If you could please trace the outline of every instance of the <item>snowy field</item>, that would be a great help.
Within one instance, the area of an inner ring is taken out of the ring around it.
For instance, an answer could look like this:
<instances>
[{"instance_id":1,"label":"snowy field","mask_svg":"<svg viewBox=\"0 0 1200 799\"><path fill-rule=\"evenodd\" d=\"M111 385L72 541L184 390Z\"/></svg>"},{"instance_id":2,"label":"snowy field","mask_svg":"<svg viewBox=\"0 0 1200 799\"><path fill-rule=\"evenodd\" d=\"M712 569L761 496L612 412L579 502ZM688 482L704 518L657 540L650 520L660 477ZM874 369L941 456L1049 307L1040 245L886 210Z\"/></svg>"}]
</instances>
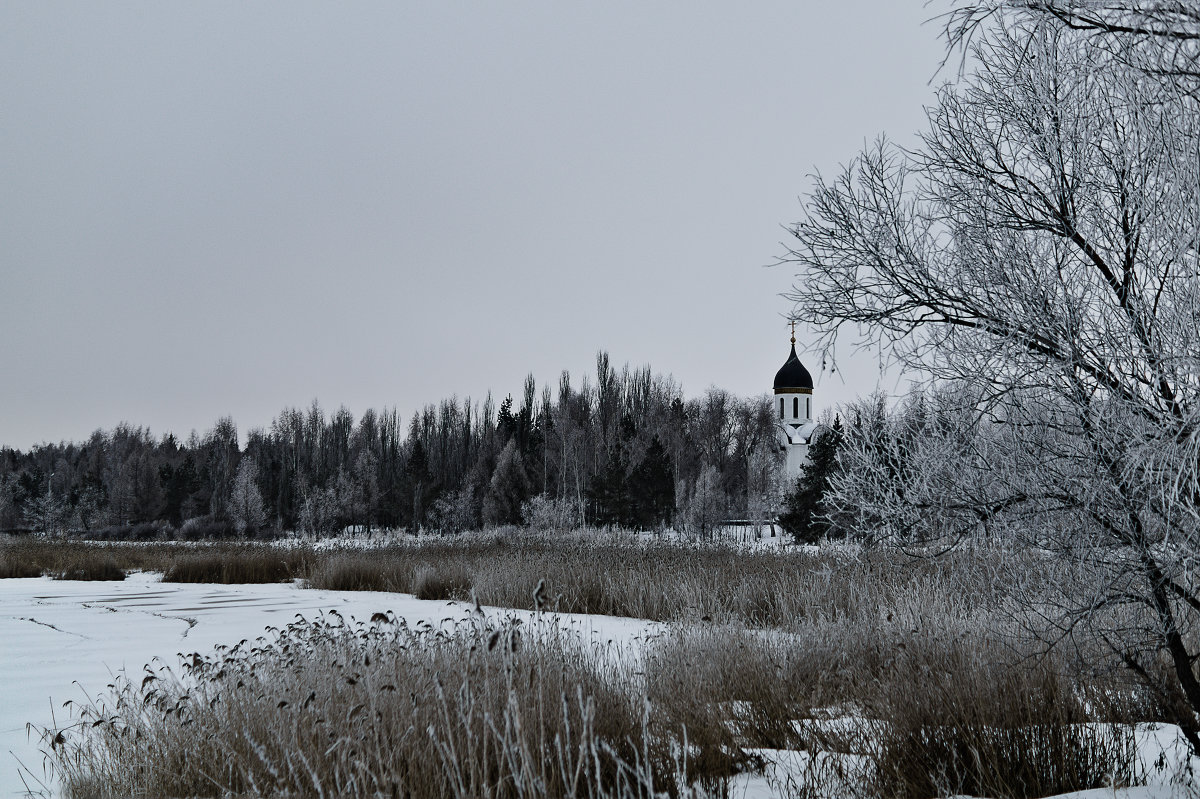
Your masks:
<instances>
[{"instance_id":1,"label":"snowy field","mask_svg":"<svg viewBox=\"0 0 1200 799\"><path fill-rule=\"evenodd\" d=\"M28 735L26 723L49 727L54 717L62 721L69 715L62 703L103 692L114 674L124 669L134 675L156 658L175 668L179 654L206 653L216 645L258 638L268 626L283 627L298 613L310 618L321 612L336 611L343 616L366 620L375 612L391 611L411 624L447 625L468 617L472 607L460 602L419 600L404 594L310 590L291 584L232 585L162 583L158 574L134 573L124 582L88 582L54 581L48 578L0 580L0 799L26 795L26 787L39 790L45 778L37 737ZM561 614L556 619L617 652L636 647L660 625L633 619ZM485 609L489 617L532 619L532 612Z\"/></svg>"},{"instance_id":2,"label":"snowy field","mask_svg":"<svg viewBox=\"0 0 1200 799\"><path fill-rule=\"evenodd\" d=\"M0 787L0 799L52 791L54 786L43 770L38 738L27 731L27 723L45 727L69 717L62 703L103 692L114 674L124 669L135 675L155 659L175 668L181 656L260 637L268 626L283 627L299 614L309 618L334 610L346 618L367 619L376 612L390 611L413 625L451 625L470 616L471 606L460 602L424 601L405 594L311 590L292 584L234 585L162 583L158 574L136 573L123 582L69 582L45 578L0 580ZM1067 795L1079 799L1157 799L1199 795L1188 778L1186 748L1174 728L1146 726L1138 734L1144 770L1154 785L1148 788L1093 791ZM619 657L635 656L642 644L662 631L658 623L613 617L546 614L542 617L568 627ZM765 775L743 775L734 781L732 796L750 799L787 795L788 773L802 770L806 753L759 750L767 764ZM485 612L492 619L517 618L532 624L532 612L487 608Z\"/></svg>"}]
</instances>

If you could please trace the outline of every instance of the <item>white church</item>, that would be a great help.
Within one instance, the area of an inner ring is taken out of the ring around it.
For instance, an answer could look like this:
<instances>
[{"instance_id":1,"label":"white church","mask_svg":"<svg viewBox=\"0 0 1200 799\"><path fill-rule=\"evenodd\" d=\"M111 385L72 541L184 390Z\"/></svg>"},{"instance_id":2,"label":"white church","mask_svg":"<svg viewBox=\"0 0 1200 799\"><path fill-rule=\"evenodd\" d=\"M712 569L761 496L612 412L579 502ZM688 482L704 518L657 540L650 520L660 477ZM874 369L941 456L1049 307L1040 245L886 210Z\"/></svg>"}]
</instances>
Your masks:
<instances>
[{"instance_id":1,"label":"white church","mask_svg":"<svg viewBox=\"0 0 1200 799\"><path fill-rule=\"evenodd\" d=\"M782 483L776 487L780 492L791 490L799 477L801 468L808 461L810 445L814 436L818 431L818 424L813 417L813 378L797 356L795 333L793 326L789 356L774 378L774 411L776 415L776 445L786 458ZM722 535L742 541L764 538L775 538L779 533L778 522L756 517L751 510L751 518L726 520L721 523ZM779 505L783 498L782 493L770 500L776 506L769 511L769 516L776 516L782 509ZM748 465L752 472L756 468Z\"/></svg>"},{"instance_id":2,"label":"white church","mask_svg":"<svg viewBox=\"0 0 1200 799\"><path fill-rule=\"evenodd\" d=\"M798 358L795 346L796 341L793 328L790 356L776 374L774 380L774 392L778 415L777 427L779 447L786 453L786 478L790 486L799 477L801 465L807 461L810 442L817 426L813 419L812 395L813 391L813 381L811 375Z\"/></svg>"}]
</instances>

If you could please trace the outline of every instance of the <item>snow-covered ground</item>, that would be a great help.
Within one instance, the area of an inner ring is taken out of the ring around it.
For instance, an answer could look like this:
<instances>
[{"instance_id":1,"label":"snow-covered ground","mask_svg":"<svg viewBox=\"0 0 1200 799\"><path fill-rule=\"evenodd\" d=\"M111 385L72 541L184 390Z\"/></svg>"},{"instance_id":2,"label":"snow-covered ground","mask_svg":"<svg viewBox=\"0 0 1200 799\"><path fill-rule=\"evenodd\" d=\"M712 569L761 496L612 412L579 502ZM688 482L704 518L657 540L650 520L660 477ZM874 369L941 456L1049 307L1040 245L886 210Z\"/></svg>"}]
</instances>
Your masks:
<instances>
[{"instance_id":1,"label":"snow-covered ground","mask_svg":"<svg viewBox=\"0 0 1200 799\"><path fill-rule=\"evenodd\" d=\"M37 737L27 733L27 722L43 727L69 716L62 703L103 692L114 674L123 669L136 673L157 657L175 668L179 656L261 636L267 626L284 627L298 613L310 618L333 609L348 618L367 619L376 612L391 611L411 624L450 625L468 617L473 609L465 603L419 600L404 594L310 590L291 584L246 585L166 584L155 574L133 574L124 582L58 582L45 578L0 580L0 799L25 795L27 786L38 791L46 781ZM1198 795L1186 773L1189 762L1200 772L1200 762L1190 759L1178 730L1168 725L1146 725L1137 732L1144 770L1153 786L1146 788L1090 791L1067 795L1074 799L1161 799ZM632 653L662 630L660 624L624 618L548 614L544 617L575 630L618 655ZM731 796L759 799L784 795L788 775L804 771L806 752L759 751L767 765L765 774L739 776L732 785ZM488 608L486 614L495 619L514 617L531 623L534 613Z\"/></svg>"},{"instance_id":2,"label":"snow-covered ground","mask_svg":"<svg viewBox=\"0 0 1200 799\"><path fill-rule=\"evenodd\" d=\"M1138 771L1146 785L1132 788L1103 788L1059 794L1045 799L1197 799L1200 795L1196 777L1200 775L1200 758L1190 757L1188 746L1178 727L1167 724L1142 724L1134 731L1138 757ZM775 799L789 795L788 783L813 770L810 761L813 755L801 751L754 749L765 765L761 774L741 774L732 781L730 796L736 799ZM832 776L836 771L817 768L814 772L828 774L829 783L822 786L830 797L852 797L857 795L852 786L844 784ZM823 753L819 757L826 759L840 758L852 765L847 772L854 773L853 765L861 762L861 756ZM988 799L984 797L958 796L947 799Z\"/></svg>"},{"instance_id":3,"label":"snow-covered ground","mask_svg":"<svg viewBox=\"0 0 1200 799\"><path fill-rule=\"evenodd\" d=\"M158 574L133 574L124 582L87 582L53 581L48 578L0 580L0 799L21 796L45 779L37 737L27 733L26 725L50 726L53 718L68 718L62 702L104 692L113 675L123 669L135 674L156 657L175 668L179 654L204 653L219 645L258 638L268 626L283 627L299 613L310 618L323 611L337 610L342 616L366 620L375 612L391 611L415 625L423 621L435 626L457 622L469 616L472 607L464 603L420 600L405 594L312 590L292 584L242 585L182 584L162 583ZM630 619L562 614L555 618L600 644L634 648L660 628L656 623ZM484 609L490 617L532 619L532 612Z\"/></svg>"}]
</instances>

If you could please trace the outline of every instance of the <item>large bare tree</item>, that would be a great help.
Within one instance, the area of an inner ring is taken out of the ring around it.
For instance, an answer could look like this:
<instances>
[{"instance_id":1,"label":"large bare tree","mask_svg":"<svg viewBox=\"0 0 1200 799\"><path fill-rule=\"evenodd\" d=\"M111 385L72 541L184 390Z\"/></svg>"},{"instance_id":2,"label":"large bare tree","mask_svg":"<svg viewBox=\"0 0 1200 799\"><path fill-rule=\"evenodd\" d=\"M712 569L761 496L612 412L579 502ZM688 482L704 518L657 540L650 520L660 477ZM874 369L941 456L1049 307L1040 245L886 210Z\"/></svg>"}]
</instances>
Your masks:
<instances>
[{"instance_id":1,"label":"large bare tree","mask_svg":"<svg viewBox=\"0 0 1200 799\"><path fill-rule=\"evenodd\" d=\"M959 518L1028 535L1034 544L1084 567L1086 591L1063 597L1055 622L1065 634L1085 627L1112 644L1131 669L1183 700L1182 727L1200 750L1200 685L1194 667L1200 653L1200 586L1194 565L1200 546L1200 261L1200 104L1186 68L1197 10L1188 4L1146 4L1142 10L1083 2L997 2L964 6L947 24L952 44L969 48L961 79L940 89L919 147L906 151L883 141L863 152L833 181L817 180L787 259L803 269L794 289L795 313L819 329L830 355L843 331L889 347L901 360L959 388L978 412L976 429L946 447L965 468L944 472L938 489L891 492L890 502L936 502ZM1156 670L1164 659L1170 676L1165 682ZM936 518L916 511L904 518Z\"/></svg>"}]
</instances>

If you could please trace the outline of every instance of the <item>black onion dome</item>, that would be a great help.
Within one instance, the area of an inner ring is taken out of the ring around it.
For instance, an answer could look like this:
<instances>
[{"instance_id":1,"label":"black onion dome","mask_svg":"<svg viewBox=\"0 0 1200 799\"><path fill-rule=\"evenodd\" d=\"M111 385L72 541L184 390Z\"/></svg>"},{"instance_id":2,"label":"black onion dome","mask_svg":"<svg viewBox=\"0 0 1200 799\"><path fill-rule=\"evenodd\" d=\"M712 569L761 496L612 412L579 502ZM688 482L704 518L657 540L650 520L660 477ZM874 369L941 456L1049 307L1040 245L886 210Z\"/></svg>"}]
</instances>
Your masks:
<instances>
[{"instance_id":1,"label":"black onion dome","mask_svg":"<svg viewBox=\"0 0 1200 799\"><path fill-rule=\"evenodd\" d=\"M813 383L811 375L799 360L793 343L791 349L790 356L777 373L774 380L774 390L789 389L813 389Z\"/></svg>"}]
</instances>

